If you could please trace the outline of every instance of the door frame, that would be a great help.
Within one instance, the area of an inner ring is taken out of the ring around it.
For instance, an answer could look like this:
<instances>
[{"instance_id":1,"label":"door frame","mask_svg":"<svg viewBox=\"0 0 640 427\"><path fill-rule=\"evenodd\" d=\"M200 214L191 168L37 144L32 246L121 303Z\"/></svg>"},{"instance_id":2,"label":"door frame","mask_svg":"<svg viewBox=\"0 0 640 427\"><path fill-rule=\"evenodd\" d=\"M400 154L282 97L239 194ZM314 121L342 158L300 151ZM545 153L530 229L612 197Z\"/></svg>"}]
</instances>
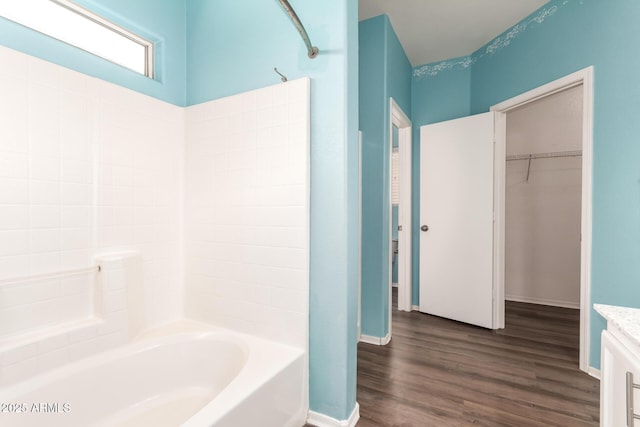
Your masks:
<instances>
[{"instance_id":1,"label":"door frame","mask_svg":"<svg viewBox=\"0 0 640 427\"><path fill-rule=\"evenodd\" d=\"M492 106L490 110L495 113L495 131L494 170L494 211L495 215L494 232L494 324L497 329L504 328L505 324L505 230L506 219L505 210L506 186L506 125L507 113L513 109L572 87L583 85L582 149L581 250L580 295L580 359L579 366L582 371L595 375L589 364L590 334L591 271L592 235L592 186L593 164L593 67L591 66L566 76Z\"/></svg>"},{"instance_id":2,"label":"door frame","mask_svg":"<svg viewBox=\"0 0 640 427\"><path fill-rule=\"evenodd\" d=\"M357 330L358 342L361 338L362 298L362 217L362 137L363 133L360 129L358 132L358 215L358 283L358 303L357 326Z\"/></svg>"},{"instance_id":3,"label":"door frame","mask_svg":"<svg viewBox=\"0 0 640 427\"><path fill-rule=\"evenodd\" d=\"M399 162L400 166L400 203L398 217L398 225L403 227L399 234L398 281L398 311L411 311L412 285L411 271L412 265L411 260L412 256L411 243L411 201L412 195L411 191L412 135L412 122L391 96L390 98L389 144L390 154L393 148L393 126L395 125L398 129ZM391 335L392 325L392 271L390 267L389 272L389 336ZM389 216L390 220L389 235L390 256L389 265L391 266L393 258L392 247L392 204L389 202ZM391 189L391 154L389 158L389 189ZM402 232L402 238L399 237Z\"/></svg>"}]
</instances>

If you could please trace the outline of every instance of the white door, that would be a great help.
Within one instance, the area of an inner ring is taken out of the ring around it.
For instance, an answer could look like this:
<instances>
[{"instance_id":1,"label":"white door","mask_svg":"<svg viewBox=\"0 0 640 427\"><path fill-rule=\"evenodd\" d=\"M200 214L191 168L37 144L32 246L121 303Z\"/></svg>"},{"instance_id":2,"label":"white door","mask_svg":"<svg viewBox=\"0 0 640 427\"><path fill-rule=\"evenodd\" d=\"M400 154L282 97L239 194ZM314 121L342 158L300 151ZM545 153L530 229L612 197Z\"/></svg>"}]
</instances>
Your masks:
<instances>
[{"instance_id":1,"label":"white door","mask_svg":"<svg viewBox=\"0 0 640 427\"><path fill-rule=\"evenodd\" d=\"M420 311L427 313L488 328L493 328L493 207L494 116L492 112L421 127L420 180Z\"/></svg>"}]
</instances>

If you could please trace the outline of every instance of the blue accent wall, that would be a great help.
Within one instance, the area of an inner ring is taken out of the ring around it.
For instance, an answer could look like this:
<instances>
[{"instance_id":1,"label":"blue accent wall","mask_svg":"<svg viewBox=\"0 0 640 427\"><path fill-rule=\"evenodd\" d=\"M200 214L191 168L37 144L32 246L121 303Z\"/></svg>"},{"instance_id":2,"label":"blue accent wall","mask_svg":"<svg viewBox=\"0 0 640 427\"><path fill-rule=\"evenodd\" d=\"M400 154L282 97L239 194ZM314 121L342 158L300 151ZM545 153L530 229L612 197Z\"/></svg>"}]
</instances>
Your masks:
<instances>
[{"instance_id":1,"label":"blue accent wall","mask_svg":"<svg viewBox=\"0 0 640 427\"><path fill-rule=\"evenodd\" d=\"M593 168L592 303L599 303L640 307L640 217L640 145L637 141L640 130L640 87L635 83L640 65L640 57L629 52L628 48L635 45L640 36L637 19L640 14L640 3L632 0L617 0L613 3L593 0L555 0L525 21L531 23L510 44L491 55L484 54L486 47L476 53L479 58L473 68L471 103L473 112L485 111L493 104L590 65L594 65L594 149ZM600 332L607 325L593 309L591 315L591 341L590 362L593 367L600 367ZM545 17L539 22L530 18Z\"/></svg>"},{"instance_id":2,"label":"blue accent wall","mask_svg":"<svg viewBox=\"0 0 640 427\"><path fill-rule=\"evenodd\" d=\"M156 43L156 78L152 80L135 72L52 38L0 17L0 44L8 47L57 64L128 88L180 106L186 106L186 0L177 0L160 2L149 0L111 0L107 1L77 0L76 3Z\"/></svg>"},{"instance_id":3,"label":"blue accent wall","mask_svg":"<svg viewBox=\"0 0 640 427\"><path fill-rule=\"evenodd\" d=\"M546 5L468 57L442 67L432 64L414 68L413 97L413 121L416 128L424 124L487 111L490 106L588 66L594 65L593 247L592 252L591 303L599 303L640 307L640 205L640 145L637 141L640 130L640 86L635 83L640 65L640 56L630 53L640 36L636 19L640 14L640 2L629 0L606 2L595 0L553 0ZM592 309L590 364L597 369L600 365L600 334L606 323ZM456 81L464 74L470 75L470 94L465 97ZM416 174L414 201L419 200ZM440 104L445 107L437 113L435 107ZM428 87L432 88L431 97L426 96Z\"/></svg>"},{"instance_id":4,"label":"blue accent wall","mask_svg":"<svg viewBox=\"0 0 640 427\"><path fill-rule=\"evenodd\" d=\"M388 96L394 99L395 101L408 117L411 117L411 78L412 66L389 20L385 14L386 44L386 79Z\"/></svg>"},{"instance_id":5,"label":"blue accent wall","mask_svg":"<svg viewBox=\"0 0 640 427\"><path fill-rule=\"evenodd\" d=\"M385 234L383 223L382 193L384 174L383 149L385 138L385 127L383 123L386 109L385 96L385 16L379 16L359 23L359 63L360 77L359 81L360 127L362 134L362 217L361 316L361 332L365 335L382 337L386 335L383 314L385 309L383 288L385 279L384 264L388 262L383 253L383 241Z\"/></svg>"},{"instance_id":6,"label":"blue accent wall","mask_svg":"<svg viewBox=\"0 0 640 427\"><path fill-rule=\"evenodd\" d=\"M346 285L347 297L338 316L346 312L346 342L342 357L346 359L345 382L341 385L346 387L346 399L340 403L343 413L346 408L346 415L351 415L356 403L357 375L357 345L359 338L357 327L359 298L358 285L360 270L359 258L360 243L359 238L361 229L360 218L360 208L359 167L360 157L359 142L359 73L358 0L347 0L346 23L346 81L347 89L346 100L346 133L342 142L345 147L346 155L345 167L346 171L346 191L347 241L347 276ZM332 391L328 386L323 389L319 388L318 398L313 407L321 407L321 402L329 401ZM315 354L316 359L322 360L326 352L331 353L333 343ZM323 331L323 318L317 317L315 328ZM325 373L316 370L316 377L312 378L314 382ZM328 257L323 262L328 264L332 259ZM330 169L326 164L324 169L327 174ZM321 281L317 286L323 286ZM332 374L331 370L326 373Z\"/></svg>"},{"instance_id":7,"label":"blue accent wall","mask_svg":"<svg viewBox=\"0 0 640 427\"><path fill-rule=\"evenodd\" d=\"M388 334L389 310L390 240L389 235L392 219L390 213L390 180L391 168L390 114L389 97L393 98L409 117L411 113L411 66L387 16L381 15L376 17L360 22L359 42L360 74L360 129L363 133L362 140L362 287L361 323L362 334L377 337L384 337Z\"/></svg>"}]
</instances>

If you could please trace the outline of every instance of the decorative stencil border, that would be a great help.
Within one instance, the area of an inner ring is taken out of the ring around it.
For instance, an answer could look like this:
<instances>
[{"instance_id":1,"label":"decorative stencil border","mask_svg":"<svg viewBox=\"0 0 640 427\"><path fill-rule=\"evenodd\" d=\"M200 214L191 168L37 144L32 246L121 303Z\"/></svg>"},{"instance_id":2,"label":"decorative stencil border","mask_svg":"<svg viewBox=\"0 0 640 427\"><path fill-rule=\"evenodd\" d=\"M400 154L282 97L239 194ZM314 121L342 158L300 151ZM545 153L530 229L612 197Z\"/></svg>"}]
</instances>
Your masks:
<instances>
[{"instance_id":1,"label":"decorative stencil border","mask_svg":"<svg viewBox=\"0 0 640 427\"><path fill-rule=\"evenodd\" d=\"M470 67L480 59L488 55L492 55L510 45L511 41L527 30L531 24L537 25L541 24L548 18L554 15L561 7L565 6L573 0L563 0L561 4L542 8L533 16L527 20L520 22L504 33L494 39L486 45L470 55L438 62L427 64L414 68L413 73L413 77L419 80L425 78L436 76L443 71L448 71L457 68L465 69ZM584 0L579 0L582 5Z\"/></svg>"}]
</instances>

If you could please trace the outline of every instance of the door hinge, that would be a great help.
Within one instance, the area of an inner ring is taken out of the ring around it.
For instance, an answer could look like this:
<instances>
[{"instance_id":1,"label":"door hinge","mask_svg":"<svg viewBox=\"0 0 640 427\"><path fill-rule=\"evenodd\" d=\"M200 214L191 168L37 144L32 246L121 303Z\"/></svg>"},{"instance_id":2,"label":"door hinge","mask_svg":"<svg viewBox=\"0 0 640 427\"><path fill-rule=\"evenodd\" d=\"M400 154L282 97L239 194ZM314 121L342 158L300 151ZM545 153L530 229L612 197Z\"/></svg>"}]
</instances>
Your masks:
<instances>
[{"instance_id":1,"label":"door hinge","mask_svg":"<svg viewBox=\"0 0 640 427\"><path fill-rule=\"evenodd\" d=\"M398 231L402 231L402 225L399 225L398 227Z\"/></svg>"}]
</instances>

